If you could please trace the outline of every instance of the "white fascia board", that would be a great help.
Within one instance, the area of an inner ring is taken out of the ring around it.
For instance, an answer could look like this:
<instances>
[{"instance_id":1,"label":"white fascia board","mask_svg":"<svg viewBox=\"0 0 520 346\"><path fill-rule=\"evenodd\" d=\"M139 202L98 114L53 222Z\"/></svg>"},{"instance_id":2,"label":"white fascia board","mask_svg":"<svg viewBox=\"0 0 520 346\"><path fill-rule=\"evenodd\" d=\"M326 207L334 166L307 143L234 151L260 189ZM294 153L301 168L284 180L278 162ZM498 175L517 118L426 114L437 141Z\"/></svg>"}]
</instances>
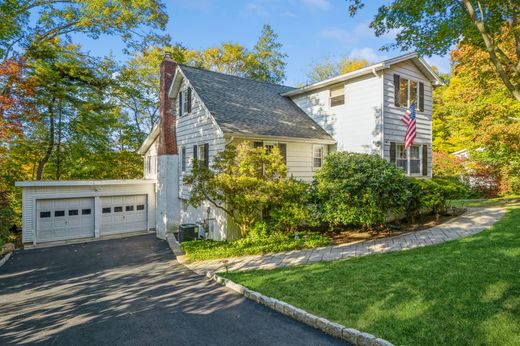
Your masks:
<instances>
[{"instance_id":1,"label":"white fascia board","mask_svg":"<svg viewBox=\"0 0 520 346\"><path fill-rule=\"evenodd\" d=\"M19 181L15 183L15 186L20 187L55 187L78 186L96 186L119 185L134 185L153 184L157 183L155 179L129 179L127 180L80 180L58 181Z\"/></svg>"},{"instance_id":2,"label":"white fascia board","mask_svg":"<svg viewBox=\"0 0 520 346\"><path fill-rule=\"evenodd\" d=\"M333 139L320 139L298 138L292 137L272 136L252 134L251 135L235 133L225 133L225 137L231 139L241 139L253 141L258 140L262 140L278 142L278 141L283 142L292 142L322 144L336 144L337 142Z\"/></svg>"},{"instance_id":3,"label":"white fascia board","mask_svg":"<svg viewBox=\"0 0 520 346\"><path fill-rule=\"evenodd\" d=\"M141 146L138 150L139 155L144 155L148 150L158 136L160 132L159 123L158 123L156 124L155 124L151 132L150 133L143 142Z\"/></svg>"}]
</instances>

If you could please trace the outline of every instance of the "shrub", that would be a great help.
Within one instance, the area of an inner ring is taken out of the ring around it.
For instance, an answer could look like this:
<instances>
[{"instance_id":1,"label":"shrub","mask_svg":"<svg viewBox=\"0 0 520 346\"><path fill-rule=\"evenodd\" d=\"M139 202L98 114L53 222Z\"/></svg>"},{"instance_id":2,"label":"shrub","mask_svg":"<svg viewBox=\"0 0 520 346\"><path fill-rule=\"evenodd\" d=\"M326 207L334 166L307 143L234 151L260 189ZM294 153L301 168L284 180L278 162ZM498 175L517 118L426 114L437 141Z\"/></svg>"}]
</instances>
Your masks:
<instances>
[{"instance_id":1,"label":"shrub","mask_svg":"<svg viewBox=\"0 0 520 346\"><path fill-rule=\"evenodd\" d=\"M433 170L433 176L459 176L465 172L464 159L456 157L447 153L439 152L433 152L432 158Z\"/></svg>"},{"instance_id":2,"label":"shrub","mask_svg":"<svg viewBox=\"0 0 520 346\"><path fill-rule=\"evenodd\" d=\"M410 194L408 187L408 180L402 171L394 165L384 160L379 155L374 155L340 152L335 152L327 156L323 166L315 175L317 197L320 203L320 211L322 218L332 226L343 224L351 224L360 225L370 229L377 225L381 225L390 214L397 215L404 213Z\"/></svg>"}]
</instances>

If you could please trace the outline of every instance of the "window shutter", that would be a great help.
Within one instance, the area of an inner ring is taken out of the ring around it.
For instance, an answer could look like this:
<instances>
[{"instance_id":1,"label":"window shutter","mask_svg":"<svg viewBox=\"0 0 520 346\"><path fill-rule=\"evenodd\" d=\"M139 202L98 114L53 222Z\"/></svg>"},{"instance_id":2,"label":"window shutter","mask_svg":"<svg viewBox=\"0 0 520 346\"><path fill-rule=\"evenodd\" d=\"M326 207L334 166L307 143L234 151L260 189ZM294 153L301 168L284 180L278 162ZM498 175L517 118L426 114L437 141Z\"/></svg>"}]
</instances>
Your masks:
<instances>
[{"instance_id":1,"label":"window shutter","mask_svg":"<svg viewBox=\"0 0 520 346\"><path fill-rule=\"evenodd\" d=\"M395 142L391 142L390 145L390 162L392 163L396 163L396 144Z\"/></svg>"},{"instance_id":2,"label":"window shutter","mask_svg":"<svg viewBox=\"0 0 520 346\"><path fill-rule=\"evenodd\" d=\"M179 116L182 116L183 115L182 108L182 93L181 90L178 94L178 104L179 112Z\"/></svg>"},{"instance_id":3,"label":"window shutter","mask_svg":"<svg viewBox=\"0 0 520 346\"><path fill-rule=\"evenodd\" d=\"M254 148L263 147L263 142L253 142L253 146Z\"/></svg>"},{"instance_id":4,"label":"window shutter","mask_svg":"<svg viewBox=\"0 0 520 346\"><path fill-rule=\"evenodd\" d=\"M283 158L285 164L287 164L287 151L286 144L281 143L277 145Z\"/></svg>"},{"instance_id":5,"label":"window shutter","mask_svg":"<svg viewBox=\"0 0 520 346\"><path fill-rule=\"evenodd\" d=\"M400 105L399 96L400 98L400 77L398 74L394 74L394 102L395 106L399 107Z\"/></svg>"},{"instance_id":6,"label":"window shutter","mask_svg":"<svg viewBox=\"0 0 520 346\"><path fill-rule=\"evenodd\" d=\"M419 83L419 111L424 111L424 83L420 82Z\"/></svg>"},{"instance_id":7,"label":"window shutter","mask_svg":"<svg viewBox=\"0 0 520 346\"><path fill-rule=\"evenodd\" d=\"M208 167L209 167L209 143L205 143L204 146L204 158L205 166Z\"/></svg>"},{"instance_id":8,"label":"window shutter","mask_svg":"<svg viewBox=\"0 0 520 346\"><path fill-rule=\"evenodd\" d=\"M198 160L198 156L197 145L194 145L193 148L193 158L194 160Z\"/></svg>"},{"instance_id":9,"label":"window shutter","mask_svg":"<svg viewBox=\"0 0 520 346\"><path fill-rule=\"evenodd\" d=\"M187 90L187 110L185 110L189 113L191 113L192 109L192 89L190 86Z\"/></svg>"},{"instance_id":10,"label":"window shutter","mask_svg":"<svg viewBox=\"0 0 520 346\"><path fill-rule=\"evenodd\" d=\"M422 175L424 176L428 176L428 145L423 145L422 148L423 152L422 153L422 170L423 168Z\"/></svg>"}]
</instances>

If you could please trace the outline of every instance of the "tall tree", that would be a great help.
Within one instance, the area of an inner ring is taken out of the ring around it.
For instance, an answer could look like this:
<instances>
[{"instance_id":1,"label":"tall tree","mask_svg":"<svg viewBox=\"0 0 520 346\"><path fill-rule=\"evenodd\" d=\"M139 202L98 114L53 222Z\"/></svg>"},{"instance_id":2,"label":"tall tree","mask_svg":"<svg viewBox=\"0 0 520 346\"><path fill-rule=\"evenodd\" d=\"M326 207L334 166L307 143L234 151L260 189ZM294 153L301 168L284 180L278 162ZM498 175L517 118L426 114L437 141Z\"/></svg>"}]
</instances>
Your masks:
<instances>
[{"instance_id":1,"label":"tall tree","mask_svg":"<svg viewBox=\"0 0 520 346\"><path fill-rule=\"evenodd\" d=\"M254 61L254 67L248 71L247 76L250 78L277 84L282 83L285 79L285 71L287 54L283 53L281 50L283 46L282 44L278 42L278 34L274 32L274 31L270 25L267 24L263 26L261 35L253 49Z\"/></svg>"},{"instance_id":2,"label":"tall tree","mask_svg":"<svg viewBox=\"0 0 520 346\"><path fill-rule=\"evenodd\" d=\"M421 55L446 54L454 44L463 43L482 48L487 52L487 56L500 80L515 99L520 102L520 2L513 0L458 0L454 1L436 0L394 0L389 4L381 6L370 25L378 37L392 31L398 30L394 43L384 46L384 50L397 47L403 50L414 49ZM354 15L365 3L361 0L346 0L349 4L350 15ZM506 42L513 42L513 50L508 52L505 47Z\"/></svg>"},{"instance_id":3,"label":"tall tree","mask_svg":"<svg viewBox=\"0 0 520 346\"><path fill-rule=\"evenodd\" d=\"M342 58L337 60L331 57L327 57L327 58L320 62L316 62L310 65L308 70L306 74L307 76L307 83L311 84L343 74L362 68L368 65L367 60L363 59L346 58Z\"/></svg>"}]
</instances>

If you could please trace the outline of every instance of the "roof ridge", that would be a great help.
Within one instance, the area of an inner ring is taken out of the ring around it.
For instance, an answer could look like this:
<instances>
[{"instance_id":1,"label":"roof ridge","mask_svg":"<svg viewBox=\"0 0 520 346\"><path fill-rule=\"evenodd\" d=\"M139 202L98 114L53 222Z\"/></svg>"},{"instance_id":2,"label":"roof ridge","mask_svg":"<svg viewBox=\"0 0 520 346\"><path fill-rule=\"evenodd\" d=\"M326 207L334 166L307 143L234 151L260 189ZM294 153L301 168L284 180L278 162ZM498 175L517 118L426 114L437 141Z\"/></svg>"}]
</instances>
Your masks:
<instances>
[{"instance_id":1,"label":"roof ridge","mask_svg":"<svg viewBox=\"0 0 520 346\"><path fill-rule=\"evenodd\" d=\"M223 75L223 76L235 78L249 81L259 83L265 84L273 86L277 86L287 88L296 89L296 87L289 86L281 84L273 83L254 79L230 74L211 70L199 67L187 65L188 64L176 64L181 67L185 67L198 70L205 72L209 72L215 74Z\"/></svg>"}]
</instances>

